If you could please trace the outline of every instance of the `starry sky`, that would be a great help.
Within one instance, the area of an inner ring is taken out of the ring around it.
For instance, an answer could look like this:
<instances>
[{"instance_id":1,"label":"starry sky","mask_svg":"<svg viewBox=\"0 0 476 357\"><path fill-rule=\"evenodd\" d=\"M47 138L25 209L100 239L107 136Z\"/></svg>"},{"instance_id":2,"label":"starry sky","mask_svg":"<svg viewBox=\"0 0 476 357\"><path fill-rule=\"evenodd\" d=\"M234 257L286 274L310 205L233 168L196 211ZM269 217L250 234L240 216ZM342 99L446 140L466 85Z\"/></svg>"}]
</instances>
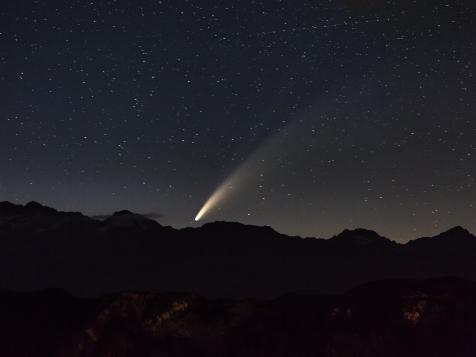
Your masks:
<instances>
[{"instance_id":1,"label":"starry sky","mask_svg":"<svg viewBox=\"0 0 476 357\"><path fill-rule=\"evenodd\" d=\"M194 217L213 192L231 176L234 191L207 213L205 221L224 220L271 226L283 233L327 238L346 228L366 227L399 241L437 233L457 224L476 232L476 81L474 77L476 54L476 5L473 0L346 0L241 0L219 1L193 0L70 0L4 1L0 9L0 200L24 203L33 200L61 209L100 215L123 209L154 215L163 224L179 227L195 225Z\"/></svg>"}]
</instances>

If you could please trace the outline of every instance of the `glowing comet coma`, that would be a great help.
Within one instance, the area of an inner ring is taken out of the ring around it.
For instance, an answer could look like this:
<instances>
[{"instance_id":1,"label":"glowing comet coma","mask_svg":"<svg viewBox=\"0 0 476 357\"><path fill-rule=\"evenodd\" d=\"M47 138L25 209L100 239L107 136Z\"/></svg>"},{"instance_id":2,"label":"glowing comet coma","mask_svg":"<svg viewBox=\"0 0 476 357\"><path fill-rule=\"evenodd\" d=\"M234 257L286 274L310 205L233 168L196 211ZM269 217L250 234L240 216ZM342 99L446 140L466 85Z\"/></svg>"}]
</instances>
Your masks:
<instances>
[{"instance_id":1,"label":"glowing comet coma","mask_svg":"<svg viewBox=\"0 0 476 357\"><path fill-rule=\"evenodd\" d=\"M210 212L211 209L217 206L218 203L229 197L234 190L234 183L239 181L237 179L243 179L244 174L243 166L240 166L237 170L228 177L214 192L205 203L200 210L196 216L195 219L197 222Z\"/></svg>"},{"instance_id":2,"label":"glowing comet coma","mask_svg":"<svg viewBox=\"0 0 476 357\"><path fill-rule=\"evenodd\" d=\"M236 193L238 188L242 187L245 182L248 181L256 170L254 166L257 156L262 155L263 148L259 149L230 175L214 192L205 203L195 217L195 221L199 221L221 202L230 197L234 193Z\"/></svg>"},{"instance_id":3,"label":"glowing comet coma","mask_svg":"<svg viewBox=\"0 0 476 357\"><path fill-rule=\"evenodd\" d=\"M209 214L212 209L216 208L218 204L222 203L237 193L242 191L254 181L256 181L263 172L272 170L272 163L278 163L280 154L283 150L287 151L289 148L282 144L291 132L297 134L300 128L300 120L293 120L288 124L269 137L245 160L240 164L212 194L201 208L195 218L196 223ZM298 116L303 121L309 116L305 114ZM314 114L308 117L314 119Z\"/></svg>"},{"instance_id":4,"label":"glowing comet coma","mask_svg":"<svg viewBox=\"0 0 476 357\"><path fill-rule=\"evenodd\" d=\"M259 175L257 174L264 169L263 166L265 159L273 155L276 147L280 146L276 144L281 139L282 133L278 131L276 134L269 138L247 159L233 172L228 177L213 193L199 211L195 218L197 222L202 219L214 208L220 203L228 199L242 189Z\"/></svg>"},{"instance_id":5,"label":"glowing comet coma","mask_svg":"<svg viewBox=\"0 0 476 357\"><path fill-rule=\"evenodd\" d=\"M218 188L206 202L202 207L198 213L195 218L195 221L199 221L205 214L223 198L225 191L226 187L223 185Z\"/></svg>"}]
</instances>

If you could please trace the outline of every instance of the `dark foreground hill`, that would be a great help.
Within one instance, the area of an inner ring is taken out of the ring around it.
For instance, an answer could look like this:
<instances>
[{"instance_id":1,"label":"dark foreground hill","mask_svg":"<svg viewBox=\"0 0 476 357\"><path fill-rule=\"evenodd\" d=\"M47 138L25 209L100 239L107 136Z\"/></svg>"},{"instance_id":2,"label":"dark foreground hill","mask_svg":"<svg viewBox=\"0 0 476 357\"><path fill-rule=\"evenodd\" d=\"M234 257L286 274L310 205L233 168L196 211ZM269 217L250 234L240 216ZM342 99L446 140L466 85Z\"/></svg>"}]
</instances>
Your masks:
<instances>
[{"instance_id":1,"label":"dark foreground hill","mask_svg":"<svg viewBox=\"0 0 476 357\"><path fill-rule=\"evenodd\" d=\"M386 357L399 356L454 357L473 356L476 349L476 284L452 278L428 281L388 281L370 284L337 296L289 295L273 300L209 300L186 294L125 293L108 295L98 299L78 299L58 290L30 293L0 292L0 356L96 357L108 356L123 357L129 356L220 357L256 357L260 356L287 357L319 356L324 357Z\"/></svg>"},{"instance_id":2,"label":"dark foreground hill","mask_svg":"<svg viewBox=\"0 0 476 357\"><path fill-rule=\"evenodd\" d=\"M414 279L450 276L476 280L476 237L458 226L436 237L419 239L403 245L391 241L371 231L363 230L346 231L328 240L323 239L291 237L276 232L270 228L220 222L207 224L199 228L175 229L162 226L155 221L127 211L119 212L104 220L91 219L79 213L64 213L32 202L24 206L3 202L0 206L0 288L16 290L39 290L47 288L61 288L79 296L96 296L103 293L130 290L159 291L186 291L208 297L276 297L286 293L339 293L366 282L397 278Z\"/></svg>"}]
</instances>

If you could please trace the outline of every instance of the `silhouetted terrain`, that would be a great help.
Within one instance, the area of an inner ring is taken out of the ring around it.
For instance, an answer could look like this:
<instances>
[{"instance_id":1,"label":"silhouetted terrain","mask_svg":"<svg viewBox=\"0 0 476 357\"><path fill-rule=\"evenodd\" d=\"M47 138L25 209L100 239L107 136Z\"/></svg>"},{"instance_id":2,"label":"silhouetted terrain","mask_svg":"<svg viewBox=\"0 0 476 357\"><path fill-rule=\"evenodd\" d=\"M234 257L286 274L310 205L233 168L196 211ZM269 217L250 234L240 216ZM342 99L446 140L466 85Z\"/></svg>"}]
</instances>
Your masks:
<instances>
[{"instance_id":1,"label":"silhouetted terrain","mask_svg":"<svg viewBox=\"0 0 476 357\"><path fill-rule=\"evenodd\" d=\"M117 291L133 290L156 291L185 291L207 297L276 297L286 293L340 293L363 283L378 280L399 278L412 279L452 276L476 280L476 238L463 228L457 227L435 237L418 239L403 245L391 241L371 231L363 230L346 231L328 240L322 239L290 237L276 232L270 228L220 222L207 224L200 228L175 229L162 226L155 221L127 211L119 212L102 221L89 218L79 213L64 213L32 202L24 206L3 202L0 206L0 288L16 290L39 290L47 288L61 288L79 296L90 296Z\"/></svg>"},{"instance_id":2,"label":"silhouetted terrain","mask_svg":"<svg viewBox=\"0 0 476 357\"><path fill-rule=\"evenodd\" d=\"M452 278L428 281L388 281L369 284L337 296L287 295L275 300L209 300L186 294L125 293L108 295L97 299L79 299L57 290L34 293L22 293L0 292L0 356L94 357L111 356L120 357L125 356L224 357L293 356L348 357L353 356L384 357L401 356L452 357L473 356L476 349L476 284Z\"/></svg>"}]
</instances>

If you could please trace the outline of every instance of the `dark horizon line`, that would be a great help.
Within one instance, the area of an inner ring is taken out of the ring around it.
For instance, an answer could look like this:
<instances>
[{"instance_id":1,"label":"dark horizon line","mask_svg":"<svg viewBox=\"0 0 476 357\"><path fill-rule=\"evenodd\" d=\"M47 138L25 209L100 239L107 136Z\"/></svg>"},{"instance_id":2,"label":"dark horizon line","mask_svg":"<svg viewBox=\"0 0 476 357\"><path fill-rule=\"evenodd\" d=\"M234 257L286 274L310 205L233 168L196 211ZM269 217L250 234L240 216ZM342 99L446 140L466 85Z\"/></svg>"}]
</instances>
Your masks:
<instances>
[{"instance_id":1,"label":"dark horizon line","mask_svg":"<svg viewBox=\"0 0 476 357\"><path fill-rule=\"evenodd\" d=\"M4 204L8 204L19 207L37 206L56 211L58 213L80 214L83 216L93 220L102 221L113 216L118 213L125 212L132 214L135 214L154 221L162 227L180 231L190 229L199 229L209 225L224 223L225 224L238 224L245 227L265 228L270 229L277 234L291 238L302 239L330 240L338 237L347 232L360 232L374 233L381 238L388 240L399 245L406 245L412 242L422 239L435 238L450 232L453 231L462 231L474 236L472 232L466 228L460 225L453 226L433 236L423 236L411 239L405 242L400 242L382 235L375 230L361 227L351 229L345 228L339 233L327 238L312 236L306 236L294 235L281 232L269 225L260 225L248 224L238 221L227 221L221 220L205 222L199 226L187 226L178 228L168 225L163 225L158 221L162 214L158 213L138 213L127 210L120 210L116 211L111 214L99 214L89 215L79 211L62 211L52 207L45 205L33 200L28 202L25 204L17 203L13 203L9 201L0 201L0 205Z\"/></svg>"}]
</instances>

